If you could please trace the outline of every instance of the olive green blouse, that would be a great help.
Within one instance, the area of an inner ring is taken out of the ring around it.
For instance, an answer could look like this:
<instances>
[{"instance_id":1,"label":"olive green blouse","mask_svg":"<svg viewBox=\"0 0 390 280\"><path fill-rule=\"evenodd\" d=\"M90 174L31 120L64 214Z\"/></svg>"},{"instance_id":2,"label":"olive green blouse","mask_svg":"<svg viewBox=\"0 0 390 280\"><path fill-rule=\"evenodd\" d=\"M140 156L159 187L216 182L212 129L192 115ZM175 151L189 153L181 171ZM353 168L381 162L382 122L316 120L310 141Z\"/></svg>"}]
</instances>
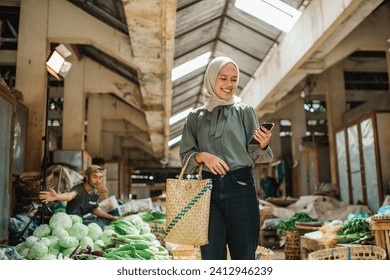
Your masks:
<instances>
[{"instance_id":1,"label":"olive green blouse","mask_svg":"<svg viewBox=\"0 0 390 280\"><path fill-rule=\"evenodd\" d=\"M253 166L255 161L259 159L260 162L269 162L273 160L273 154L271 148L267 147L264 151L260 148L260 144L249 144L252 138L255 130L259 128L258 120L254 109L249 105L242 103L236 103L226 106L218 106L211 113L203 107L194 110L188 115L183 129L182 138L180 144L180 155L183 165L188 156L195 152L206 152L218 156L226 162L230 171L249 166ZM193 156L190 160L185 173L194 173L199 164L195 160ZM203 170L209 171L207 167L203 164Z\"/></svg>"}]
</instances>

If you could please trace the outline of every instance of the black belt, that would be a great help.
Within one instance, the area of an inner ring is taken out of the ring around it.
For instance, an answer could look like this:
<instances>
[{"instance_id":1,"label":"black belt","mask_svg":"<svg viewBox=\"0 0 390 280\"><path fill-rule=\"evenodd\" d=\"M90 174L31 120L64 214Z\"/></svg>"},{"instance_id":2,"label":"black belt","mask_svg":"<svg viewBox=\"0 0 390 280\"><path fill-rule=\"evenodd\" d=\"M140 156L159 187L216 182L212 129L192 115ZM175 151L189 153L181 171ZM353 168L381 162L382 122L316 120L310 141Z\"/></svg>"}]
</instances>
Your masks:
<instances>
[{"instance_id":1,"label":"black belt","mask_svg":"<svg viewBox=\"0 0 390 280\"><path fill-rule=\"evenodd\" d=\"M247 166L245 167L229 171L224 175L216 175L211 172L207 171L202 171L202 173L206 174L213 177L225 176L241 174L242 173L249 172L253 169L252 168L251 166Z\"/></svg>"}]
</instances>

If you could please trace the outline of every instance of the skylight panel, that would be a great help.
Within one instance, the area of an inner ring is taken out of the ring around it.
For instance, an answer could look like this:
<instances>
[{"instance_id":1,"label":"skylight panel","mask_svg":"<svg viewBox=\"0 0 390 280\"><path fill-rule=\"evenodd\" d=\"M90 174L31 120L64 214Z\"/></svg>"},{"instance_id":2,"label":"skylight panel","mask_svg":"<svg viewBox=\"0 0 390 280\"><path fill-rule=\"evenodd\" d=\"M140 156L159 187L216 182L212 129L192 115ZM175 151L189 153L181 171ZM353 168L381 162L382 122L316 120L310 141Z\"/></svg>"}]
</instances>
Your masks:
<instances>
[{"instance_id":1,"label":"skylight panel","mask_svg":"<svg viewBox=\"0 0 390 280\"><path fill-rule=\"evenodd\" d=\"M235 7L240 9L249 14L260 19L284 32L288 33L296 22L302 13L299 11L279 0L236 0Z\"/></svg>"},{"instance_id":2,"label":"skylight panel","mask_svg":"<svg viewBox=\"0 0 390 280\"><path fill-rule=\"evenodd\" d=\"M187 117L187 115L194 109L192 108L193 107L189 108L173 116L169 119L169 125L171 125Z\"/></svg>"},{"instance_id":3,"label":"skylight panel","mask_svg":"<svg viewBox=\"0 0 390 280\"><path fill-rule=\"evenodd\" d=\"M168 141L168 146L170 147L179 142L180 140L181 142L182 135L180 135Z\"/></svg>"},{"instance_id":4,"label":"skylight panel","mask_svg":"<svg viewBox=\"0 0 390 280\"><path fill-rule=\"evenodd\" d=\"M211 52L208 52L201 55L179 66L175 67L172 71L172 81L174 81L198 69L208 64L210 58Z\"/></svg>"}]
</instances>

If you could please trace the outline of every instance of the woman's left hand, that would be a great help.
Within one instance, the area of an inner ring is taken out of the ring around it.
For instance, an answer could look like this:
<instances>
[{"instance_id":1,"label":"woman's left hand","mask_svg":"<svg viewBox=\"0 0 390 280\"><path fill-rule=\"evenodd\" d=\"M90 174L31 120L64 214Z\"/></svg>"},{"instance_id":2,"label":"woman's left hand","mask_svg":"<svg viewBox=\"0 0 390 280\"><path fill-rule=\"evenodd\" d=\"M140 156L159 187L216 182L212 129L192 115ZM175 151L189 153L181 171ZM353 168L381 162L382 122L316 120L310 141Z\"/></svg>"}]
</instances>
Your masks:
<instances>
[{"instance_id":1,"label":"woman's left hand","mask_svg":"<svg viewBox=\"0 0 390 280\"><path fill-rule=\"evenodd\" d=\"M255 130L253 137L255 140L259 142L261 149L265 149L268 145L272 135L271 131L262 126L261 125L260 129Z\"/></svg>"}]
</instances>

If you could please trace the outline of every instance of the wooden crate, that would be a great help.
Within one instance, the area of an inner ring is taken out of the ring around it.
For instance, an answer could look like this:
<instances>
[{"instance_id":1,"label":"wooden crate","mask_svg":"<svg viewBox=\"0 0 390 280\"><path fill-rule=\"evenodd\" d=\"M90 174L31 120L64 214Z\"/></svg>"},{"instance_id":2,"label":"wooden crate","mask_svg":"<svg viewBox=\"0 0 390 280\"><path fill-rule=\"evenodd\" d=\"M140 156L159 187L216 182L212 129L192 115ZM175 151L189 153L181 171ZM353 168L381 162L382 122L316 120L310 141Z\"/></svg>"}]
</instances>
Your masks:
<instances>
[{"instance_id":1,"label":"wooden crate","mask_svg":"<svg viewBox=\"0 0 390 280\"><path fill-rule=\"evenodd\" d=\"M390 222L378 222L370 220L370 227L374 233L375 241L376 246L378 246L382 248L386 251L386 259L390 259L389 255L390 253Z\"/></svg>"}]
</instances>

